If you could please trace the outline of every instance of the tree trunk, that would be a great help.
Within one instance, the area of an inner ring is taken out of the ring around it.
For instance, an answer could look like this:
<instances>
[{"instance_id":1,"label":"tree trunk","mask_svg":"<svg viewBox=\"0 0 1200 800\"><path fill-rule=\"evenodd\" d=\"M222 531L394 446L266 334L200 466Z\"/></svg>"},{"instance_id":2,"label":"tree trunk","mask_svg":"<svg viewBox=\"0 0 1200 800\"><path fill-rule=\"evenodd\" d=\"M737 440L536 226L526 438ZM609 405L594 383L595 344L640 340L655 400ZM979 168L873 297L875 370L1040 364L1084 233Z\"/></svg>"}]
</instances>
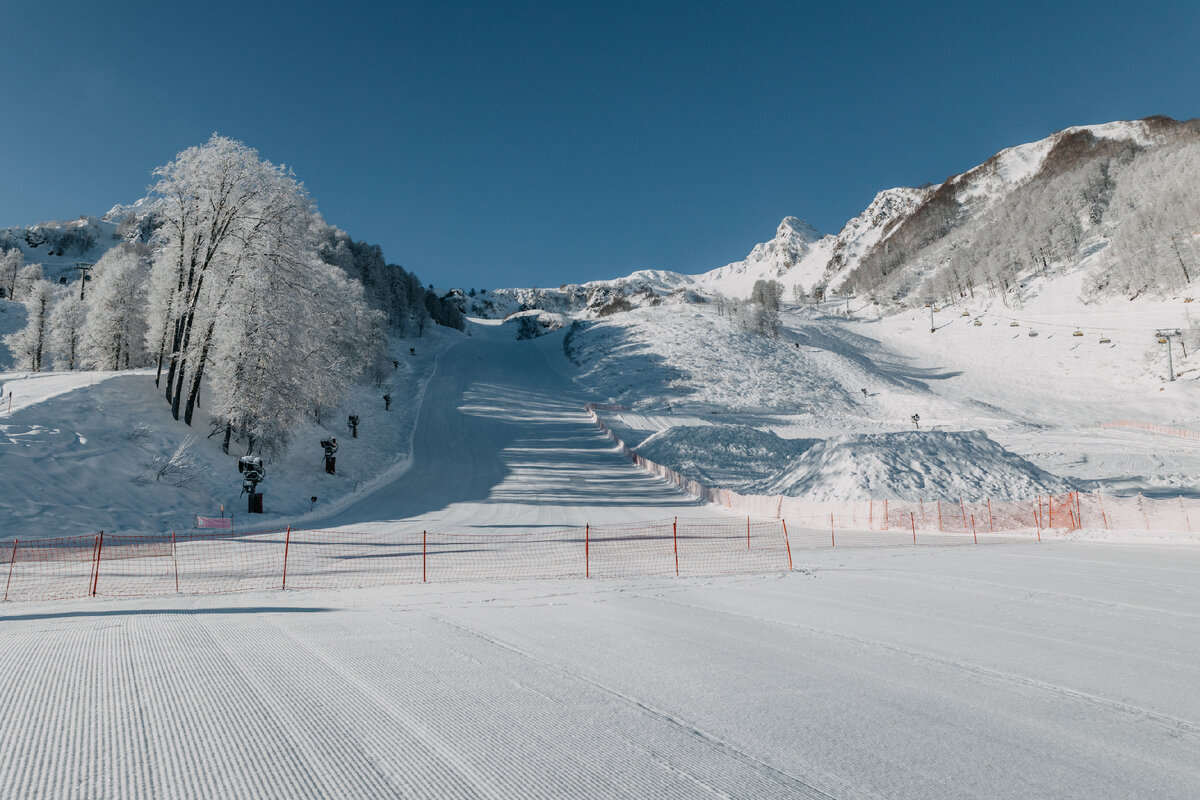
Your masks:
<instances>
[{"instance_id":1,"label":"tree trunk","mask_svg":"<svg viewBox=\"0 0 1200 800\"><path fill-rule=\"evenodd\" d=\"M227 422L225 428L224 436L222 445L222 449L224 453L228 454L231 437L232 426L230 422Z\"/></svg>"},{"instance_id":2,"label":"tree trunk","mask_svg":"<svg viewBox=\"0 0 1200 800\"><path fill-rule=\"evenodd\" d=\"M193 374L184 416L185 424L191 425L194 409L199 397L201 382L215 327L215 321L209 323L199 357L198 362L193 368Z\"/></svg>"}]
</instances>

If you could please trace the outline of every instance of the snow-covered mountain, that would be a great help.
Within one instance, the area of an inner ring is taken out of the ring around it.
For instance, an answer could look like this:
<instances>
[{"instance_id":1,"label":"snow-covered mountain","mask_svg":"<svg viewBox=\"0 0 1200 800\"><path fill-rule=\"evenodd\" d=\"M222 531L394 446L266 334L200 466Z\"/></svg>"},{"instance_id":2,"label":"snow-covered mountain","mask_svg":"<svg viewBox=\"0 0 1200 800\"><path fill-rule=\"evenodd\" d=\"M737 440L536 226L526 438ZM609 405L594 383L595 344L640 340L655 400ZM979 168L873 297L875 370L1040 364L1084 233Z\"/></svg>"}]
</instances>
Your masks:
<instances>
[{"instance_id":1,"label":"snow-covered mountain","mask_svg":"<svg viewBox=\"0 0 1200 800\"><path fill-rule=\"evenodd\" d=\"M786 298L823 296L831 292L910 302L932 296L949 300L982 289L1011 305L1023 304L1028 279L1084 270L1084 295L1167 293L1178 290L1200 274L1200 119L1180 122L1161 116L1140 120L1071 127L1043 139L1003 150L982 164L937 184L883 190L836 234L823 235L797 217L785 217L770 240L754 246L746 258L697 275L645 269L623 278L548 289L496 289L485 301L469 303L466 311L482 316L501 316L533 308L600 315L616 310L660 303L686 292L747 298L757 280L778 280Z\"/></svg>"}]
</instances>

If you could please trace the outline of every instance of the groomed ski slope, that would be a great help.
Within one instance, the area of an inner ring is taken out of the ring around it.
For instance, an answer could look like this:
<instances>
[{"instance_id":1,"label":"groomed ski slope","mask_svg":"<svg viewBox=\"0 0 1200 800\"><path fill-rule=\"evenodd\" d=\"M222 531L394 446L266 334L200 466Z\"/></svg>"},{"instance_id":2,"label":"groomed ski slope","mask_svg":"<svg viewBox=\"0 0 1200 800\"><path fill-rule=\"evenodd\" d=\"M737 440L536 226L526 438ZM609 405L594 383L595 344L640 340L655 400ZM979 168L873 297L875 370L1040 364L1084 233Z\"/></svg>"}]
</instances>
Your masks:
<instances>
[{"instance_id":1,"label":"groomed ski slope","mask_svg":"<svg viewBox=\"0 0 1200 800\"><path fill-rule=\"evenodd\" d=\"M593 524L661 519L673 516L727 516L687 495L674 486L632 466L589 420L583 406L589 400L564 371L571 366L562 354L561 335L517 343L512 325L472 325L474 333L441 355L428 384L414 432L412 466L394 482L355 502L350 509L320 521L321 527L355 530L386 530L400 522L404 530L458 531L477 528L520 529L549 529Z\"/></svg>"},{"instance_id":2,"label":"groomed ski slope","mask_svg":"<svg viewBox=\"0 0 1200 800\"><path fill-rule=\"evenodd\" d=\"M1200 589L1200 547L1056 541L1037 545L810 550L797 555L796 572L736 577L415 585L346 591L302 591L13 604L0 611L0 798L611 797L1066 798L1193 797L1200 782ZM350 529L404 524L434 528L517 527L716 513L626 464L579 410L581 398L562 372L555 339L516 344L499 330L483 331L442 354L414 433L414 464L403 476L330 521Z\"/></svg>"},{"instance_id":3,"label":"groomed ski slope","mask_svg":"<svg viewBox=\"0 0 1200 800\"><path fill-rule=\"evenodd\" d=\"M733 578L411 586L348 592L298 592L21 605L5 608L0 636L0 796L18 798L630 797L849 798L1190 798L1200 783L1200 665L1195 656L1200 635L1199 549L1058 542L1041 545L806 552L796 573Z\"/></svg>"}]
</instances>

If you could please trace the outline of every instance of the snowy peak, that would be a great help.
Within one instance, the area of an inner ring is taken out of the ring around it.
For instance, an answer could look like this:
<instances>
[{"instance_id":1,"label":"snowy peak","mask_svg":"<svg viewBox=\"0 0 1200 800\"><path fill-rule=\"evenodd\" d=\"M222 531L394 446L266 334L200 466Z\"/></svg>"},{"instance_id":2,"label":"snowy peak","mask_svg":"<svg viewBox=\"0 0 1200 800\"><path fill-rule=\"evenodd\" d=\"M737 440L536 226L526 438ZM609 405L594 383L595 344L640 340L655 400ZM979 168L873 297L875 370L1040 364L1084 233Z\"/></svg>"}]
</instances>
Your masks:
<instances>
[{"instance_id":1,"label":"snowy peak","mask_svg":"<svg viewBox=\"0 0 1200 800\"><path fill-rule=\"evenodd\" d=\"M796 276L793 272L798 266L827 261L829 247L833 237L823 236L809 224L792 216L783 219L777 228L776 235L772 240L758 244L745 259L696 276L696 284L709 291L717 291L734 296L747 297L755 281L760 279L781 280L791 275L789 283L796 283ZM801 269L806 276L812 269Z\"/></svg>"},{"instance_id":2,"label":"snowy peak","mask_svg":"<svg viewBox=\"0 0 1200 800\"><path fill-rule=\"evenodd\" d=\"M806 222L794 216L788 216L783 219L777 229L775 241L785 240L795 242L805 242L810 243L818 241L822 236L816 229Z\"/></svg>"}]
</instances>

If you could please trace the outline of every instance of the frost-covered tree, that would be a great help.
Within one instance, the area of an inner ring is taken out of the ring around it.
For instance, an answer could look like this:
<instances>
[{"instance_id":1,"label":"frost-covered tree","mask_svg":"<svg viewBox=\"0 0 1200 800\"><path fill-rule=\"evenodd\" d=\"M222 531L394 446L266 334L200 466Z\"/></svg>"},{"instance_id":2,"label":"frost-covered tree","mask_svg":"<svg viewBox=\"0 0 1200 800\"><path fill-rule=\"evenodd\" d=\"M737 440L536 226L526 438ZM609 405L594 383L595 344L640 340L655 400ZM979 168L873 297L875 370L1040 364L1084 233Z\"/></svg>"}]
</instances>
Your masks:
<instances>
[{"instance_id":1,"label":"frost-covered tree","mask_svg":"<svg viewBox=\"0 0 1200 800\"><path fill-rule=\"evenodd\" d=\"M313 242L306 232L298 243L291 235L296 226L307 229L314 214L310 198L288 169L260 159L256 151L242 143L214 134L205 145L184 150L170 163L154 171L159 180L152 190L161 198L162 225L155 237L157 248L153 264L150 297L149 346L157 352L160 382L165 361L167 366L165 394L177 419L186 396L184 418L189 425L223 307L248 287L247 275L266 270L269 290L296 278L292 267L310 258Z\"/></svg>"},{"instance_id":2,"label":"frost-covered tree","mask_svg":"<svg viewBox=\"0 0 1200 800\"><path fill-rule=\"evenodd\" d=\"M384 345L382 314L365 306L362 286L314 256L308 263L293 264L296 280L283 282L270 292L270 274L264 270L253 270L247 277L247 290L230 297L213 338L210 413L217 425L225 428L225 449L234 430L247 439L251 448L270 455L287 444L287 436L297 419L327 414L340 405L348 388Z\"/></svg>"},{"instance_id":3,"label":"frost-covered tree","mask_svg":"<svg viewBox=\"0 0 1200 800\"><path fill-rule=\"evenodd\" d=\"M140 243L123 243L107 251L94 268L95 278L87 295L87 318L83 333L83 361L86 366L102 370L118 370L145 365L145 298L149 269L149 247Z\"/></svg>"},{"instance_id":4,"label":"frost-covered tree","mask_svg":"<svg viewBox=\"0 0 1200 800\"><path fill-rule=\"evenodd\" d=\"M5 297L12 297L14 291L18 273L23 265L23 252L15 247L11 249L0 250L0 285L4 290Z\"/></svg>"},{"instance_id":5,"label":"frost-covered tree","mask_svg":"<svg viewBox=\"0 0 1200 800\"><path fill-rule=\"evenodd\" d=\"M69 286L59 287L49 318L49 328L47 336L47 346L52 355L54 368L61 370L74 370L82 367L82 345L87 314L87 305Z\"/></svg>"},{"instance_id":6,"label":"frost-covered tree","mask_svg":"<svg viewBox=\"0 0 1200 800\"><path fill-rule=\"evenodd\" d=\"M783 287L778 281L758 279L753 286L750 301L758 304L767 311L780 311L780 303L783 293Z\"/></svg>"},{"instance_id":7,"label":"frost-covered tree","mask_svg":"<svg viewBox=\"0 0 1200 800\"><path fill-rule=\"evenodd\" d=\"M26 310L27 322L23 328L5 337L4 342L14 356L16 368L36 372L44 369L47 351L47 336L49 329L49 320L55 287L48 281L38 280L30 286L23 302Z\"/></svg>"},{"instance_id":8,"label":"frost-covered tree","mask_svg":"<svg viewBox=\"0 0 1200 800\"><path fill-rule=\"evenodd\" d=\"M21 267L17 270L12 288L9 296L14 300L23 301L27 299L32 288L43 280L43 267L39 264L29 264Z\"/></svg>"}]
</instances>

